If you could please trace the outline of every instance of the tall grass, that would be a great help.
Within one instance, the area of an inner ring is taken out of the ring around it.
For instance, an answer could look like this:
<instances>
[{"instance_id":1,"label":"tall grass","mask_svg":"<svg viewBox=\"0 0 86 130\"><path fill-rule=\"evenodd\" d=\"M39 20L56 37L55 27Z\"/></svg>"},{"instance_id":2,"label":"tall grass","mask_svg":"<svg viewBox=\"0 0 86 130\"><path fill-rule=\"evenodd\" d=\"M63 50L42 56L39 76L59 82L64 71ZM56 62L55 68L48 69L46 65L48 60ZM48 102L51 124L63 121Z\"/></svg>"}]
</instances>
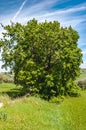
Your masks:
<instances>
[{"instance_id":1,"label":"tall grass","mask_svg":"<svg viewBox=\"0 0 86 130\"><path fill-rule=\"evenodd\" d=\"M0 113L2 117L2 120L0 120L0 130L86 130L86 95L86 91L82 91L81 94L83 96L74 98L66 97L64 101L59 104L51 103L48 102L36 97L27 97L17 98L12 100L9 96L5 95L1 97L3 97L1 101L3 102L4 98L6 100L5 105L7 101L7 104L2 108L0 108ZM5 84L4 86L4 92L5 90L5 86L7 90L7 88ZM4 121L4 115L6 115L6 119ZM9 89L11 87L10 85ZM2 89L1 86L0 89ZM16 87L15 85L14 87ZM11 89L10 90L11 92ZM7 97L7 100L6 99Z\"/></svg>"}]
</instances>

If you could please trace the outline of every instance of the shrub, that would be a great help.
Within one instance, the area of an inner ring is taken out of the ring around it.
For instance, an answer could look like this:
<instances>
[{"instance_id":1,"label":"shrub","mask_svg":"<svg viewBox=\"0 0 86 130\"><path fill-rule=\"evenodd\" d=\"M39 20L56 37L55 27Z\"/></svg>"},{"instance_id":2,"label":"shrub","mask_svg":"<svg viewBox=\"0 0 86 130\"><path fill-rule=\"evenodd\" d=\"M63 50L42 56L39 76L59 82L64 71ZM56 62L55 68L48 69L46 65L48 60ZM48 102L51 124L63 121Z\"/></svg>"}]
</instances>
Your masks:
<instances>
[{"instance_id":1,"label":"shrub","mask_svg":"<svg viewBox=\"0 0 86 130\"><path fill-rule=\"evenodd\" d=\"M82 90L86 89L86 79L81 79L83 80L79 80L77 83L81 89L84 89Z\"/></svg>"},{"instance_id":2,"label":"shrub","mask_svg":"<svg viewBox=\"0 0 86 130\"><path fill-rule=\"evenodd\" d=\"M71 81L67 84L68 85L66 86L71 89L68 89L68 92L69 95L75 97L80 96L80 88L77 84L76 82Z\"/></svg>"},{"instance_id":3,"label":"shrub","mask_svg":"<svg viewBox=\"0 0 86 130\"><path fill-rule=\"evenodd\" d=\"M7 120L7 113L3 111L1 112L0 113L0 120L5 121Z\"/></svg>"},{"instance_id":4,"label":"shrub","mask_svg":"<svg viewBox=\"0 0 86 130\"><path fill-rule=\"evenodd\" d=\"M10 74L0 73L0 83L13 83L14 82L13 75Z\"/></svg>"},{"instance_id":5,"label":"shrub","mask_svg":"<svg viewBox=\"0 0 86 130\"><path fill-rule=\"evenodd\" d=\"M64 96L60 96L56 97L52 97L49 101L50 103L54 103L58 104L62 102L63 102L64 98Z\"/></svg>"}]
</instances>

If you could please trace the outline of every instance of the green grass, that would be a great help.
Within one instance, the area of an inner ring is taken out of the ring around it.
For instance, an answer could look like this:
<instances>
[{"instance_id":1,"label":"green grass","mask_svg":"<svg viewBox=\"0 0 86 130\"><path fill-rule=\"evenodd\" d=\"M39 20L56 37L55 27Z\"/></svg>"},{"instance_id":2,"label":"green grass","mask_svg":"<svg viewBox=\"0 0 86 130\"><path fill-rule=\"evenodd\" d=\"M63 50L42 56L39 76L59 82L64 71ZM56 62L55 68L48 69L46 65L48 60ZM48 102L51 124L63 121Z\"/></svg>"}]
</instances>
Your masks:
<instances>
[{"instance_id":1,"label":"green grass","mask_svg":"<svg viewBox=\"0 0 86 130\"><path fill-rule=\"evenodd\" d=\"M1 84L0 85L0 95L2 95L6 94L13 99L14 98L22 96L26 93L26 89L24 89L20 86L16 86L15 84L7 83L3 83Z\"/></svg>"},{"instance_id":2,"label":"green grass","mask_svg":"<svg viewBox=\"0 0 86 130\"><path fill-rule=\"evenodd\" d=\"M16 86L11 84L12 85L6 84L8 85L4 84L0 85L0 92L3 92L4 90L4 94L1 93L0 98L0 102L4 102L5 99L4 107L2 108L0 108L0 114L2 117L0 121L0 130L86 130L86 91L81 91L81 97L72 98L70 97L66 97L64 101L61 103L60 104L50 103L39 98L35 97L25 97L13 99L9 96L7 92L13 90L14 88L14 90L19 92L19 87L17 91L17 89ZM14 93L14 91L12 91L11 94ZM6 115L6 118L3 116ZM2 87L3 85L3 89Z\"/></svg>"}]
</instances>

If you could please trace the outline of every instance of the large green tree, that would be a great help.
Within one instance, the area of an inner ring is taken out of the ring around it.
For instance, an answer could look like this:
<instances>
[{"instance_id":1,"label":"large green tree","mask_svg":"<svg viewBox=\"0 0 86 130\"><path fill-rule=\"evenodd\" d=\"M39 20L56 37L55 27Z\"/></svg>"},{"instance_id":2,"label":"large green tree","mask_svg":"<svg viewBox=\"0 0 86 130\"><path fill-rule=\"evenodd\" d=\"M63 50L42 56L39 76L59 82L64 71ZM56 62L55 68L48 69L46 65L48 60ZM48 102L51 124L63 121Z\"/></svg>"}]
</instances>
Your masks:
<instances>
[{"instance_id":1,"label":"large green tree","mask_svg":"<svg viewBox=\"0 0 86 130\"><path fill-rule=\"evenodd\" d=\"M3 35L3 39L1 40L2 46L2 59L4 63L3 67L7 68L9 66L14 73L14 79L15 83L29 88L29 91L35 92L40 94L44 97L48 99L52 96L56 96L60 94L70 94L70 92L75 86L74 81L79 74L80 70L80 68L79 67L82 61L82 54L80 49L77 44L79 36L77 32L71 26L67 28L60 27L60 23L56 21L52 22L48 22L46 21L43 23L39 23L34 19L29 21L28 21L26 25L22 25L19 23L13 24L15 23L11 23L11 25L5 26L3 27L6 31Z\"/></svg>"}]
</instances>

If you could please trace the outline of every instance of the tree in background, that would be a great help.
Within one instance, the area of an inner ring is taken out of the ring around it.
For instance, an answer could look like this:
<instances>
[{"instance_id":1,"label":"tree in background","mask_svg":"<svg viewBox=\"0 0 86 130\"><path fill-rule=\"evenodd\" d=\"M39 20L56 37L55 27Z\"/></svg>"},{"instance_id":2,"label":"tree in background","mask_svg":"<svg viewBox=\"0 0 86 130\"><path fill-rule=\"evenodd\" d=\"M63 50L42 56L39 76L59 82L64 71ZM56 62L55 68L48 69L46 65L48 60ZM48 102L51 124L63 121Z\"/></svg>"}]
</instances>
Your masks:
<instances>
[{"instance_id":1,"label":"tree in background","mask_svg":"<svg viewBox=\"0 0 86 130\"><path fill-rule=\"evenodd\" d=\"M14 73L14 80L16 84L20 84L24 87L28 87L30 92L40 94L43 98L49 99L53 96L63 95L67 95L67 94L71 95L75 87L76 88L77 88L76 83L75 85L74 81L79 74L80 73L80 69L79 67L82 61L82 54L80 49L77 44L79 36L77 32L71 26L67 28L60 27L60 23L56 21L52 22L48 22L46 21L43 23L39 23L34 19L29 21L28 21L26 25L22 25L19 23L13 24L15 23L11 23L11 25L5 26L3 27L6 31L3 35L3 39L1 40L3 53L2 51L2 60L4 63L3 67L7 68L9 66Z\"/></svg>"}]
</instances>

